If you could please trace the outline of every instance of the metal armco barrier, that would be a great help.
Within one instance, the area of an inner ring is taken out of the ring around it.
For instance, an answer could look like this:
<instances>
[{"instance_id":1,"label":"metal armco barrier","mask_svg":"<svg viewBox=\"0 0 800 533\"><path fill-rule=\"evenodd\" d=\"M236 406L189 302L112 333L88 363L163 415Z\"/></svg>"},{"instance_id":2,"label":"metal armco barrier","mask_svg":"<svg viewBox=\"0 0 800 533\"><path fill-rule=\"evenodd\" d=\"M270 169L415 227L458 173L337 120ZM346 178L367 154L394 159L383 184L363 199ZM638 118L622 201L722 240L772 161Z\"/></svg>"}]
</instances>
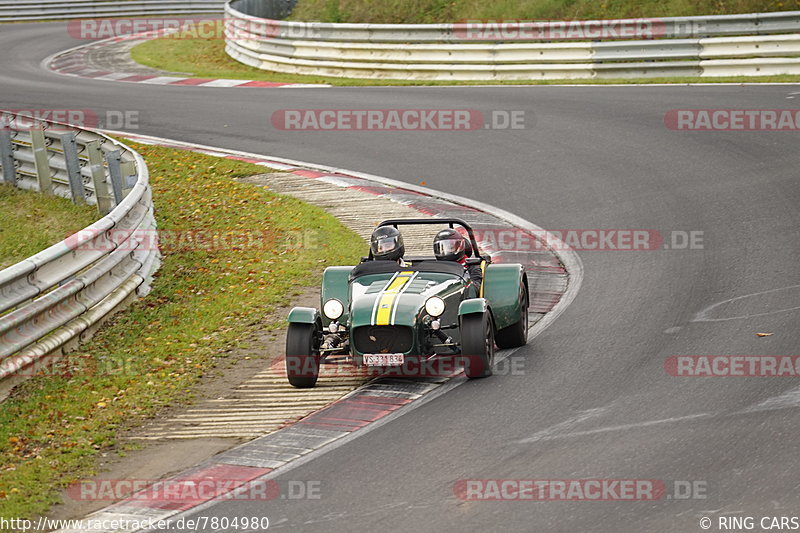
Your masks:
<instances>
[{"instance_id":1,"label":"metal armco barrier","mask_svg":"<svg viewBox=\"0 0 800 533\"><path fill-rule=\"evenodd\" d=\"M147 167L141 156L126 146L104 135L52 122L41 122L27 131L6 127L0 131L0 163L5 184L46 194L53 194L96 205L105 215L95 223L47 249L0 272L0 380L18 375L20 371L50 356L57 356L73 349L90 335L107 316L136 296L146 294L159 263L156 228ZM24 117L1 112L2 124L20 124Z\"/></svg>"},{"instance_id":2,"label":"metal armco barrier","mask_svg":"<svg viewBox=\"0 0 800 533\"><path fill-rule=\"evenodd\" d=\"M239 0L237 4L240 11L255 17L270 19L282 19L289 15L299 0Z\"/></svg>"},{"instance_id":3,"label":"metal armco barrier","mask_svg":"<svg viewBox=\"0 0 800 533\"><path fill-rule=\"evenodd\" d=\"M381 79L451 80L507 80L658 77L673 76L737 76L800 74L800 11L719 16L606 21L549 22L539 23L550 30L546 43L528 22L517 28L530 30L505 39L483 40L474 37L475 26L465 24L418 24L412 25L312 23L279 21L254 10L253 0L231 0L226 5L226 51L233 58L250 66L283 73ZM586 30L616 25L641 26L654 38L634 40L572 40L568 37L570 24Z\"/></svg>"},{"instance_id":4,"label":"metal armco barrier","mask_svg":"<svg viewBox=\"0 0 800 533\"><path fill-rule=\"evenodd\" d=\"M132 0L128 1L108 0L79 0L75 1L55 0L0 0L0 22L73 19L99 17L122 17L173 14L223 14L224 0Z\"/></svg>"}]
</instances>

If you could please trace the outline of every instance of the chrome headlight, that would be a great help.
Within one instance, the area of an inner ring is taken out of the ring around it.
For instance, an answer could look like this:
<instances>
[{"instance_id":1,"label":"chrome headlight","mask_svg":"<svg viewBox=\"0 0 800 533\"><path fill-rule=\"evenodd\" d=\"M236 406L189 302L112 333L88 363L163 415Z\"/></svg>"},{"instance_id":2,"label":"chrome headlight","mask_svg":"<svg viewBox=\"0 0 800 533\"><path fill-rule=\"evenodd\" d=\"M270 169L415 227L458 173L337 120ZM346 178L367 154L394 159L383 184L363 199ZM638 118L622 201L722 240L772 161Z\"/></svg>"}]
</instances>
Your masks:
<instances>
[{"instance_id":1,"label":"chrome headlight","mask_svg":"<svg viewBox=\"0 0 800 533\"><path fill-rule=\"evenodd\" d=\"M344 311L343 304L339 300L335 299L330 299L326 301L323 307L323 312L328 319L335 320L341 317Z\"/></svg>"},{"instance_id":2,"label":"chrome headlight","mask_svg":"<svg viewBox=\"0 0 800 533\"><path fill-rule=\"evenodd\" d=\"M435 296L428 299L425 303L425 309L428 314L433 317L437 317L441 316L444 312L445 308L445 302L440 298Z\"/></svg>"}]
</instances>

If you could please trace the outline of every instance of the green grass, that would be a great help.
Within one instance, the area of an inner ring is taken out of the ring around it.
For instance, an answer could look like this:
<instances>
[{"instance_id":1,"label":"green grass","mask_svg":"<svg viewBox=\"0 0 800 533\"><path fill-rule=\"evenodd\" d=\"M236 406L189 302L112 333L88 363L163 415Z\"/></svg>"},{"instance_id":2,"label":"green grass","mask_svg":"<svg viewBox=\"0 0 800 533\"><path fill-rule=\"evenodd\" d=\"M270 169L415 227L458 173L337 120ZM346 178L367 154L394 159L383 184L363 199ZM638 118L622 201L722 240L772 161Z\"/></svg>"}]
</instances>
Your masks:
<instances>
[{"instance_id":1,"label":"green grass","mask_svg":"<svg viewBox=\"0 0 800 533\"><path fill-rule=\"evenodd\" d=\"M268 72L239 63L225 53L225 44L223 39L178 39L164 38L147 41L135 46L131 51L132 58L140 64L166 71L183 73L200 78L220 78L271 81L289 83L329 83L329 79L325 77L291 75Z\"/></svg>"},{"instance_id":2,"label":"green grass","mask_svg":"<svg viewBox=\"0 0 800 533\"><path fill-rule=\"evenodd\" d=\"M61 488L93 474L98 455L115 449L120 431L137 426L161 408L186 402L197 379L221 362L258 330L277 330L284 327L284 317L270 317L276 306L289 304L288 299L302 287L317 285L322 266L355 262L363 252L364 242L323 210L257 186L237 182L233 178L265 172L261 166L157 147L132 145L148 160L159 228L165 232L193 230L251 236L250 244L205 248L173 239L163 247L163 263L150 294L111 320L91 341L57 365L57 370L28 380L14 390L0 410L0 517L31 517L44 512L57 500Z\"/></svg>"},{"instance_id":3,"label":"green grass","mask_svg":"<svg viewBox=\"0 0 800 533\"><path fill-rule=\"evenodd\" d=\"M10 266L68 237L68 229L80 229L91 224L100 218L96 208L86 205L79 206L64 198L40 194L32 191L21 190L5 184L0 184L0 263L0 269Z\"/></svg>"},{"instance_id":4,"label":"green grass","mask_svg":"<svg viewBox=\"0 0 800 533\"><path fill-rule=\"evenodd\" d=\"M682 16L800 10L800 0L531 0L496 0L489 2L482 0L383 0L379 2L372 0L300 0L291 16L291 20L335 22L402 23L441 23L461 21L467 19L521 19L552 20L608 19L613 18Z\"/></svg>"},{"instance_id":5,"label":"green grass","mask_svg":"<svg viewBox=\"0 0 800 533\"><path fill-rule=\"evenodd\" d=\"M448 85L505 85L538 84L544 85L565 83L576 84L610 84L623 83L630 84L653 83L715 83L800 82L800 75L782 75L778 76L709 78L691 77L624 79L550 80L504 81L458 81L373 80L284 74L265 71L238 63L227 55L224 50L224 42L220 39L166 39L149 40L132 48L132 56L135 61L150 67L174 72L180 72L199 78L220 78L269 81L287 83L296 83L329 84L339 86L425 86Z\"/></svg>"}]
</instances>

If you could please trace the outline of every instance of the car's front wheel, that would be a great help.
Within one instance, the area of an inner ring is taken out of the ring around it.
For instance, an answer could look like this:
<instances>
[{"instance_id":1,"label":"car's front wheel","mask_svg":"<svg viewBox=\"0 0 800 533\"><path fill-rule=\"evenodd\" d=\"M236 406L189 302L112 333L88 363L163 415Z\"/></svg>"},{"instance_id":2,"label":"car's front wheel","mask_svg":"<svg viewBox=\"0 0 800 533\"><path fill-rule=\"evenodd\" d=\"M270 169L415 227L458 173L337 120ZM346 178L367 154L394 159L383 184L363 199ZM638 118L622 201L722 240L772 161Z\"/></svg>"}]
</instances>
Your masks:
<instances>
[{"instance_id":1,"label":"car's front wheel","mask_svg":"<svg viewBox=\"0 0 800 533\"><path fill-rule=\"evenodd\" d=\"M465 374L469 379L487 377L491 375L495 349L494 330L490 313L487 311L483 313L463 316L461 321L462 355Z\"/></svg>"},{"instance_id":2,"label":"car's front wheel","mask_svg":"<svg viewBox=\"0 0 800 533\"><path fill-rule=\"evenodd\" d=\"M287 377L290 384L297 388L314 388L319 375L320 357L319 347L320 339L320 330L316 324L307 324L291 323L288 329L286 343L286 356L285 360Z\"/></svg>"}]
</instances>

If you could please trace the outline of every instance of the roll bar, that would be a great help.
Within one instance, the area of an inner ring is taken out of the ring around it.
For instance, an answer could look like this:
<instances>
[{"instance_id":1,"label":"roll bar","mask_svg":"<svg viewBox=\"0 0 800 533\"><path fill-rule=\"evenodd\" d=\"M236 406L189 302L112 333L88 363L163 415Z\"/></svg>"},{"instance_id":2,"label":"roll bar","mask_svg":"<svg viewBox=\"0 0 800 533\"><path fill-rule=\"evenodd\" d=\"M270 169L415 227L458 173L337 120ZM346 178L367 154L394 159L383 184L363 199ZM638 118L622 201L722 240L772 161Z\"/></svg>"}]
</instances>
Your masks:
<instances>
[{"instance_id":1,"label":"roll bar","mask_svg":"<svg viewBox=\"0 0 800 533\"><path fill-rule=\"evenodd\" d=\"M407 219L391 219L381 222L378 227L390 226L397 227L403 225L433 225L448 224L452 230L456 224L462 227L467 231L473 250L474 256L489 262L490 258L483 257L480 253L478 245L474 235L474 231L469 224L462 220L457 218L409 218Z\"/></svg>"}]
</instances>

